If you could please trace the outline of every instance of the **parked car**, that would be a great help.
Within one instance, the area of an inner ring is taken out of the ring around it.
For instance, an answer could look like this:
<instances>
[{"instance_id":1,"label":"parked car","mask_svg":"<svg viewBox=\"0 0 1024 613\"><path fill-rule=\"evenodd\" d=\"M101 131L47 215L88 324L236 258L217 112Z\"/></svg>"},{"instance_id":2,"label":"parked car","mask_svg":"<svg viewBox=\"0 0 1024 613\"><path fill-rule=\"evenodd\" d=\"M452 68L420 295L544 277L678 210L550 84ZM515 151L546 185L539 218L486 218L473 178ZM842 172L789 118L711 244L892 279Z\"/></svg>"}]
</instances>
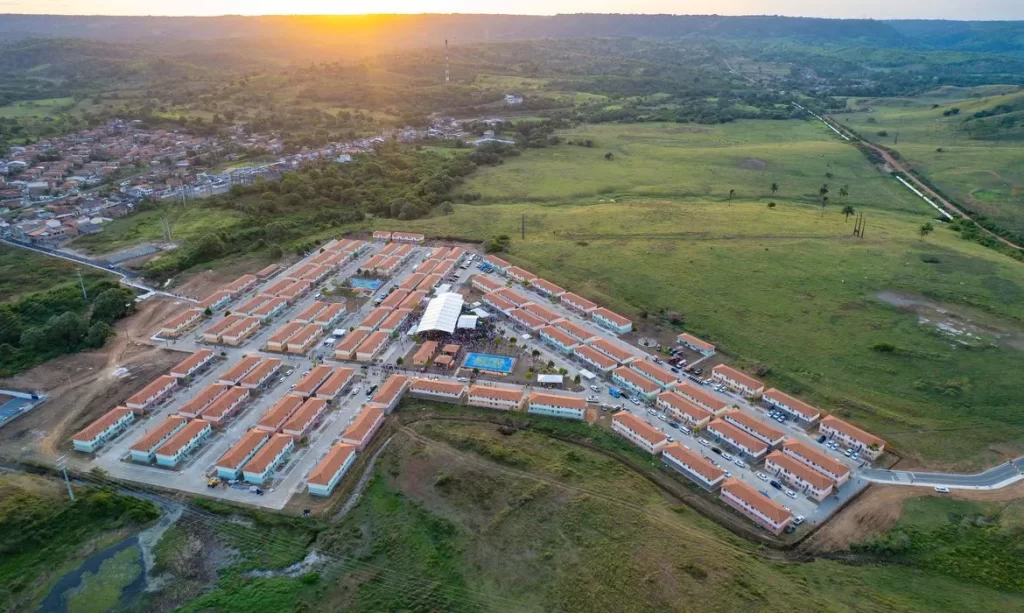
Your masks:
<instances>
[{"instance_id":1,"label":"parked car","mask_svg":"<svg viewBox=\"0 0 1024 613\"><path fill-rule=\"evenodd\" d=\"M854 452L850 449L846 449L843 454L847 457L851 457L853 453Z\"/></svg>"},{"instance_id":2,"label":"parked car","mask_svg":"<svg viewBox=\"0 0 1024 613\"><path fill-rule=\"evenodd\" d=\"M667 416L663 413L658 413L657 416L658 419L662 421L667 421Z\"/></svg>"},{"instance_id":3,"label":"parked car","mask_svg":"<svg viewBox=\"0 0 1024 613\"><path fill-rule=\"evenodd\" d=\"M711 451L717 454L721 455L723 454L722 450L717 447L713 447L712 446Z\"/></svg>"},{"instance_id":4,"label":"parked car","mask_svg":"<svg viewBox=\"0 0 1024 613\"><path fill-rule=\"evenodd\" d=\"M642 405L641 401L637 398L635 397L631 397L630 400L634 405L640 406Z\"/></svg>"},{"instance_id":5,"label":"parked car","mask_svg":"<svg viewBox=\"0 0 1024 613\"><path fill-rule=\"evenodd\" d=\"M757 472L756 474L757 478L761 480L766 482L769 481L770 477L766 474L762 472Z\"/></svg>"},{"instance_id":6,"label":"parked car","mask_svg":"<svg viewBox=\"0 0 1024 613\"><path fill-rule=\"evenodd\" d=\"M680 425L678 422L673 421L669 421L668 424L671 427L675 429L679 429Z\"/></svg>"},{"instance_id":7,"label":"parked car","mask_svg":"<svg viewBox=\"0 0 1024 613\"><path fill-rule=\"evenodd\" d=\"M937 493L941 493L946 494L950 493L950 488L949 488L945 486L935 486L934 489Z\"/></svg>"},{"instance_id":8,"label":"parked car","mask_svg":"<svg viewBox=\"0 0 1024 613\"><path fill-rule=\"evenodd\" d=\"M796 525L800 525L805 521L805 517L801 515L797 515L794 519L793 523Z\"/></svg>"},{"instance_id":9,"label":"parked car","mask_svg":"<svg viewBox=\"0 0 1024 613\"><path fill-rule=\"evenodd\" d=\"M748 465L742 460L740 459L736 459L734 463L738 467L743 468L747 468Z\"/></svg>"},{"instance_id":10,"label":"parked car","mask_svg":"<svg viewBox=\"0 0 1024 613\"><path fill-rule=\"evenodd\" d=\"M707 440L702 438L698 438L697 440L699 444L707 448L710 444Z\"/></svg>"},{"instance_id":11,"label":"parked car","mask_svg":"<svg viewBox=\"0 0 1024 613\"><path fill-rule=\"evenodd\" d=\"M728 453L724 452L721 454L724 459L728 461L732 461L734 459L732 455Z\"/></svg>"},{"instance_id":12,"label":"parked car","mask_svg":"<svg viewBox=\"0 0 1024 613\"><path fill-rule=\"evenodd\" d=\"M796 526L792 524L788 524L784 529L785 534L790 534L792 533L796 530Z\"/></svg>"},{"instance_id":13,"label":"parked car","mask_svg":"<svg viewBox=\"0 0 1024 613\"><path fill-rule=\"evenodd\" d=\"M821 435L817 440L818 443L821 444L825 443L825 442L827 438L825 435Z\"/></svg>"},{"instance_id":14,"label":"parked car","mask_svg":"<svg viewBox=\"0 0 1024 613\"><path fill-rule=\"evenodd\" d=\"M598 386L596 385L592 385L591 384L590 389L595 392L600 392L601 390L602 389Z\"/></svg>"},{"instance_id":15,"label":"parked car","mask_svg":"<svg viewBox=\"0 0 1024 613\"><path fill-rule=\"evenodd\" d=\"M785 492L787 496L793 499L797 499L797 495L796 492L788 488Z\"/></svg>"},{"instance_id":16,"label":"parked car","mask_svg":"<svg viewBox=\"0 0 1024 613\"><path fill-rule=\"evenodd\" d=\"M781 490L783 489L783 486L779 482L775 480L771 480L769 483L772 487L776 489Z\"/></svg>"}]
</instances>

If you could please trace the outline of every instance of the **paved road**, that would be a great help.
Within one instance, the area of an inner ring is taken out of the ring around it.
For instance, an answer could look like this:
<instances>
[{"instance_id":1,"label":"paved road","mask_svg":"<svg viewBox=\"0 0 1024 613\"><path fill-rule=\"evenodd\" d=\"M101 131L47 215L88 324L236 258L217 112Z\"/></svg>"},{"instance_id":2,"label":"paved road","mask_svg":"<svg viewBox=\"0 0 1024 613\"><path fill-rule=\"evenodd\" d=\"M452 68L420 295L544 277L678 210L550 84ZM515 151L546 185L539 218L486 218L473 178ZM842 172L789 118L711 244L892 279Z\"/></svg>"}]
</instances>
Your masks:
<instances>
[{"instance_id":1,"label":"paved road","mask_svg":"<svg viewBox=\"0 0 1024 613\"><path fill-rule=\"evenodd\" d=\"M874 483L885 484L925 486L943 486L953 489L998 489L1024 479L1024 456L979 473L973 474L939 473L873 469L863 470L861 474L864 479Z\"/></svg>"}]
</instances>

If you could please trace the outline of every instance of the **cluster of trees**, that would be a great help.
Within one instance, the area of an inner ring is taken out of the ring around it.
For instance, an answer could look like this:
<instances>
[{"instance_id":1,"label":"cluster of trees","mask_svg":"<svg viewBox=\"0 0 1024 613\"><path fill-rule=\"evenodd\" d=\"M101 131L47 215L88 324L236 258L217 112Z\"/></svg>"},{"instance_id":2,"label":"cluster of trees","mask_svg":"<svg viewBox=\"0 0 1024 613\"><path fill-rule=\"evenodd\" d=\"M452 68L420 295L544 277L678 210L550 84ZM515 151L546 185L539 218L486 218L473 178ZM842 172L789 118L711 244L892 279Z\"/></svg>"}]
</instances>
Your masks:
<instances>
[{"instance_id":1,"label":"cluster of trees","mask_svg":"<svg viewBox=\"0 0 1024 613\"><path fill-rule=\"evenodd\" d=\"M277 257L287 247L302 252L312 246L305 237L361 221L368 215L405 220L416 219L438 211L446 215L452 211L446 195L480 164L497 163L504 156L519 154L515 148L497 143L452 156L389 141L372 153L355 156L353 161L345 164L323 161L286 174L281 179L257 182L250 186L235 185L229 193L205 199L199 206L232 210L244 214L244 220L228 229L209 233L147 263L143 272L151 278L166 278L197 265L232 254L265 249L277 250Z\"/></svg>"},{"instance_id":2,"label":"cluster of trees","mask_svg":"<svg viewBox=\"0 0 1024 613\"><path fill-rule=\"evenodd\" d=\"M66 284L46 291L29 294L0 307L0 376L8 376L60 355L78 352L84 349L102 347L113 331L112 323L135 312L135 293L110 281L104 280L91 283L86 287L88 298L84 298L78 284Z\"/></svg>"}]
</instances>

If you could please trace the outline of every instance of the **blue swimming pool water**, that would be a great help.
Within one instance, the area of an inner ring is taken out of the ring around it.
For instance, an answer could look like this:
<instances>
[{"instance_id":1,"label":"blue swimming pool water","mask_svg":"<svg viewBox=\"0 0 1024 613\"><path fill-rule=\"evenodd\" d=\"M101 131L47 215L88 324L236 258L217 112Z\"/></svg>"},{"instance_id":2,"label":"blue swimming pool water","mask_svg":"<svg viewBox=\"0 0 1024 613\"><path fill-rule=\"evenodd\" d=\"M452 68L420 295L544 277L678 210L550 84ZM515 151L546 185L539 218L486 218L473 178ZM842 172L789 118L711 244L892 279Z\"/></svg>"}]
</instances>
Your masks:
<instances>
[{"instance_id":1,"label":"blue swimming pool water","mask_svg":"<svg viewBox=\"0 0 1024 613\"><path fill-rule=\"evenodd\" d=\"M463 366L471 369L475 368L484 371L505 374L511 373L514 367L515 362L515 358L506 356L478 353L469 353L466 357Z\"/></svg>"},{"instance_id":2,"label":"blue swimming pool water","mask_svg":"<svg viewBox=\"0 0 1024 613\"><path fill-rule=\"evenodd\" d=\"M363 289L373 291L382 286L384 282L384 280L359 278L354 277L349 279L351 287L355 289Z\"/></svg>"}]
</instances>

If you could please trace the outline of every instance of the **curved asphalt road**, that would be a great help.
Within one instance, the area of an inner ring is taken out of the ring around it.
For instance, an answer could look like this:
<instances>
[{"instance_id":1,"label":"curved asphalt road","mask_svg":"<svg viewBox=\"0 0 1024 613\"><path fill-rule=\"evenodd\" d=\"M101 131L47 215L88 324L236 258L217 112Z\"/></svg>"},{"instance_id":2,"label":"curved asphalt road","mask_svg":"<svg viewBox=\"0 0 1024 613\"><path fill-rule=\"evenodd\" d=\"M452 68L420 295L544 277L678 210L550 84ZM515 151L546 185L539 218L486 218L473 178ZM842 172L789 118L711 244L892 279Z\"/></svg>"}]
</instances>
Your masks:
<instances>
[{"instance_id":1,"label":"curved asphalt road","mask_svg":"<svg viewBox=\"0 0 1024 613\"><path fill-rule=\"evenodd\" d=\"M865 469L860 472L861 477L874 483L900 485L933 486L943 486L953 489L997 489L1023 479L1024 456L976 474L955 474L873 469Z\"/></svg>"}]
</instances>

